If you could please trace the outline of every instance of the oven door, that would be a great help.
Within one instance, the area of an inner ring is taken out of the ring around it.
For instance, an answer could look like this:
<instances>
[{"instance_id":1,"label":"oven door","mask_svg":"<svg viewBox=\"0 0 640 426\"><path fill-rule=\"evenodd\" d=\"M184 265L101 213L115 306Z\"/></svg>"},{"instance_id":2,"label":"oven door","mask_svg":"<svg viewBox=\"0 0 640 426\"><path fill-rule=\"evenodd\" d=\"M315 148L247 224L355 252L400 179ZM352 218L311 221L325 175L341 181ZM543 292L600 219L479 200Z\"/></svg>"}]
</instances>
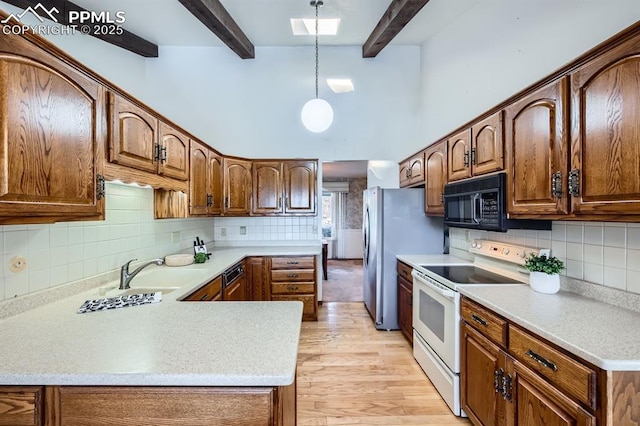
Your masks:
<instances>
[{"instance_id":1,"label":"oven door","mask_svg":"<svg viewBox=\"0 0 640 426\"><path fill-rule=\"evenodd\" d=\"M459 293L427 277L424 278L413 272L413 326L415 330L452 372L458 374L460 370L459 351L459 324L460 320L459 313Z\"/></svg>"}]
</instances>

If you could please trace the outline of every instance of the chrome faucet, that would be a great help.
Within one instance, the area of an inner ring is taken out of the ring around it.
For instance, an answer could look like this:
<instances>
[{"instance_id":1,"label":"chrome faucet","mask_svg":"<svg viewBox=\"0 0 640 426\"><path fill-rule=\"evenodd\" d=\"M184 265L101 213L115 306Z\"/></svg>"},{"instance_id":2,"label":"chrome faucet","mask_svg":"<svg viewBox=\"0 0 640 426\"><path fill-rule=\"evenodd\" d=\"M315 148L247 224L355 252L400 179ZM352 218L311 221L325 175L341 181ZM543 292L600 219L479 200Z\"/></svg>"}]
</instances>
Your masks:
<instances>
[{"instance_id":1,"label":"chrome faucet","mask_svg":"<svg viewBox=\"0 0 640 426\"><path fill-rule=\"evenodd\" d=\"M164 263L163 259L159 258L146 263L141 265L132 272L129 272L129 267L130 263L138 259L132 259L127 262L121 267L120 284L119 289L124 290L129 289L131 280L143 269L148 266L152 264L161 265Z\"/></svg>"}]
</instances>

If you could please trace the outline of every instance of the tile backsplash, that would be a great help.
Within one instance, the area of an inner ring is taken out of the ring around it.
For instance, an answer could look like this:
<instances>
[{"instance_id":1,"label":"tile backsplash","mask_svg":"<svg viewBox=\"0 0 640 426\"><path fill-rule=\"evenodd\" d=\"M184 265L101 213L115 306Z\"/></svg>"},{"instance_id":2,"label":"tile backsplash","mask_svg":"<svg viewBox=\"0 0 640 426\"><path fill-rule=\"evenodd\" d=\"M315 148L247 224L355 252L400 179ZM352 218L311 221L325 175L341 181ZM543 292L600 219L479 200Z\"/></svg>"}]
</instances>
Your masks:
<instances>
[{"instance_id":1,"label":"tile backsplash","mask_svg":"<svg viewBox=\"0 0 640 426\"><path fill-rule=\"evenodd\" d=\"M207 241L213 240L213 219L179 219L153 220L153 189L122 185L108 182L106 186L106 221L67 222L39 225L12 225L0 226L0 248L3 264L0 270L0 300L30 293L88 277L118 268L129 259L137 258L141 260L163 256L191 247L196 235ZM10 260L16 256L23 256L28 263L24 272L16 273L9 271Z\"/></svg>"},{"instance_id":2,"label":"tile backsplash","mask_svg":"<svg viewBox=\"0 0 640 426\"><path fill-rule=\"evenodd\" d=\"M315 215L314 217L216 217L214 223L214 241L223 243L227 242L289 240L297 241L304 240L319 240L318 225L318 219Z\"/></svg>"},{"instance_id":3,"label":"tile backsplash","mask_svg":"<svg viewBox=\"0 0 640 426\"><path fill-rule=\"evenodd\" d=\"M534 247L551 249L551 254L561 259L565 264L564 275L604 286L640 294L640 223L554 221L551 231L511 230L506 233L467 230L458 228L450 228L451 254L464 255L472 240L479 238L513 243Z\"/></svg>"}]
</instances>

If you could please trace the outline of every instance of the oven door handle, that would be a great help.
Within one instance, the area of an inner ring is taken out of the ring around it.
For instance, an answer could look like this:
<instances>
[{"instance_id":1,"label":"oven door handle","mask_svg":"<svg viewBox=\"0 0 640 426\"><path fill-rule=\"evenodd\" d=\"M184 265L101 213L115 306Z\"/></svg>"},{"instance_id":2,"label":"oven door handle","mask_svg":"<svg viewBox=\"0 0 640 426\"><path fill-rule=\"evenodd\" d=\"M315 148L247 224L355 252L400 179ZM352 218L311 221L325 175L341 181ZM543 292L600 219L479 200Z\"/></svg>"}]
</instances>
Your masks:
<instances>
[{"instance_id":1,"label":"oven door handle","mask_svg":"<svg viewBox=\"0 0 640 426\"><path fill-rule=\"evenodd\" d=\"M474 222L479 224L481 222L481 218L478 217L478 212L482 213L482 207L481 202L482 204L481 194L479 193L475 193L472 199L472 219Z\"/></svg>"},{"instance_id":2,"label":"oven door handle","mask_svg":"<svg viewBox=\"0 0 640 426\"><path fill-rule=\"evenodd\" d=\"M448 290L442 289L425 280L413 270L412 272L413 277L421 283L428 287L429 289L450 300L455 300L456 292L452 290Z\"/></svg>"}]
</instances>

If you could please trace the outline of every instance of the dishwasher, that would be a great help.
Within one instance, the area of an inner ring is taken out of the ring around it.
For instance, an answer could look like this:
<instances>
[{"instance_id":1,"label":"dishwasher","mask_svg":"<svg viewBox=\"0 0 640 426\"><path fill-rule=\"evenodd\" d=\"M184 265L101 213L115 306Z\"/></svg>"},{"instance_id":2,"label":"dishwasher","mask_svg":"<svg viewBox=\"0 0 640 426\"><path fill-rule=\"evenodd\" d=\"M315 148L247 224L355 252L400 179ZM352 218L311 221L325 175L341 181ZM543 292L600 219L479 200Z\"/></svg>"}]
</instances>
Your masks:
<instances>
[{"instance_id":1,"label":"dishwasher","mask_svg":"<svg viewBox=\"0 0 640 426\"><path fill-rule=\"evenodd\" d=\"M223 272L223 301L242 301L247 300L245 296L246 290L246 282L243 264L244 263L240 262Z\"/></svg>"}]
</instances>

